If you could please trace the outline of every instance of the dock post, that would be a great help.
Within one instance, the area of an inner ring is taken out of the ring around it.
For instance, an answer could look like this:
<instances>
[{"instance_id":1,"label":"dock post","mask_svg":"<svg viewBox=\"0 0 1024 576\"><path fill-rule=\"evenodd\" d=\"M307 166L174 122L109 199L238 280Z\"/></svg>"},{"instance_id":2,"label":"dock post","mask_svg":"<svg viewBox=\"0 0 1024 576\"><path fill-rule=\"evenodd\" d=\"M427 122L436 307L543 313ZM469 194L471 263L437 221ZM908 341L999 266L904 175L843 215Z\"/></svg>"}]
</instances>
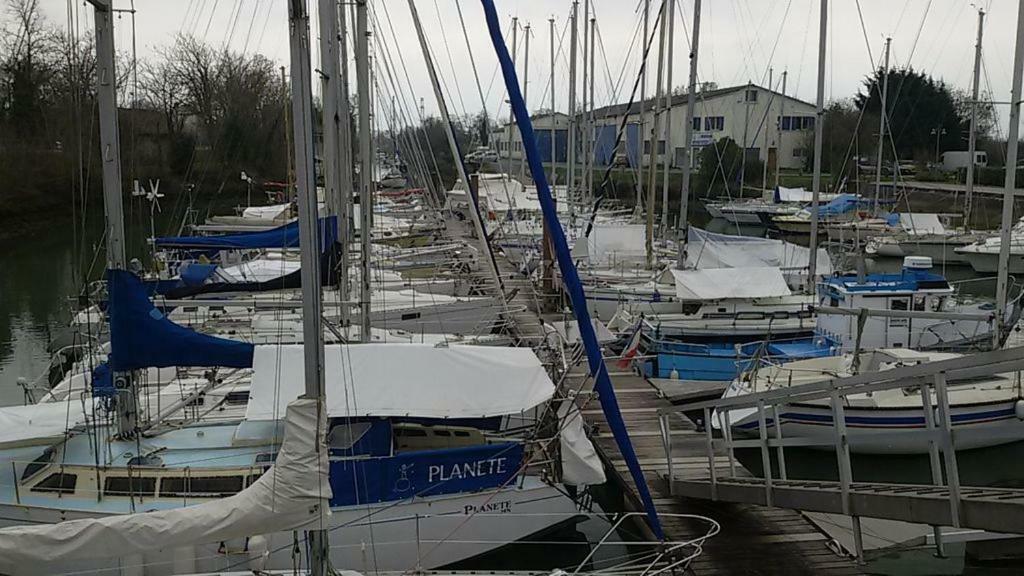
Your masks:
<instances>
[{"instance_id":1,"label":"dock post","mask_svg":"<svg viewBox=\"0 0 1024 576\"><path fill-rule=\"evenodd\" d=\"M717 474L715 466L715 460L713 436L713 428L711 420L711 411L709 407L703 408L705 435L705 447L708 460L711 489L711 497L712 501L717 501Z\"/></svg>"},{"instance_id":2,"label":"dock post","mask_svg":"<svg viewBox=\"0 0 1024 576\"><path fill-rule=\"evenodd\" d=\"M669 491L670 495L674 495L674 480L672 454L671 438L670 421L669 423L670 413L661 413L659 416L659 422L660 432L662 436L663 447L665 451L667 467L667 476Z\"/></svg>"},{"instance_id":3,"label":"dock post","mask_svg":"<svg viewBox=\"0 0 1024 576\"><path fill-rule=\"evenodd\" d=\"M957 461L955 451L946 383L946 372L935 373L935 387L938 404L938 413L940 429L942 431L943 455L945 466L947 484L950 498L950 509L952 525L957 528L961 527L960 514L960 486Z\"/></svg>"},{"instance_id":4,"label":"dock post","mask_svg":"<svg viewBox=\"0 0 1024 576\"><path fill-rule=\"evenodd\" d=\"M863 542L863 538L860 517L858 516L852 516L852 530L853 532L856 560L859 565L865 564Z\"/></svg>"},{"instance_id":5,"label":"dock post","mask_svg":"<svg viewBox=\"0 0 1024 576\"><path fill-rule=\"evenodd\" d=\"M775 427L775 437L778 443L777 448L777 456L781 480L788 480L784 451L784 447L782 443L783 437L781 421L779 414L778 405L774 403L773 408L773 420Z\"/></svg>"},{"instance_id":6,"label":"dock post","mask_svg":"<svg viewBox=\"0 0 1024 576\"><path fill-rule=\"evenodd\" d=\"M762 465L764 471L765 491L765 505L770 507L773 506L772 480L772 474L768 443L765 412L765 404L763 399L759 399L757 405L758 409L759 431L760 446Z\"/></svg>"},{"instance_id":7,"label":"dock post","mask_svg":"<svg viewBox=\"0 0 1024 576\"><path fill-rule=\"evenodd\" d=\"M929 446L929 460L933 484L937 486L943 486L941 465L936 435L935 418L931 398L931 389L928 384L923 384L921 388L922 408L924 414L925 428L931 433L928 440ZM945 557L940 526L933 526L937 557Z\"/></svg>"},{"instance_id":8,"label":"dock post","mask_svg":"<svg viewBox=\"0 0 1024 576\"><path fill-rule=\"evenodd\" d=\"M835 446L842 500L842 509L844 514L850 515L850 486L852 482L852 471L848 441L845 422L845 412L840 394L836 389L831 392L832 415L835 433Z\"/></svg>"},{"instance_id":9,"label":"dock post","mask_svg":"<svg viewBox=\"0 0 1024 576\"><path fill-rule=\"evenodd\" d=\"M729 475L733 478L736 474L735 467L735 457L733 448L730 417L729 418L730 411L727 409L721 413L725 421L722 423L723 437L727 450L729 471Z\"/></svg>"}]
</instances>

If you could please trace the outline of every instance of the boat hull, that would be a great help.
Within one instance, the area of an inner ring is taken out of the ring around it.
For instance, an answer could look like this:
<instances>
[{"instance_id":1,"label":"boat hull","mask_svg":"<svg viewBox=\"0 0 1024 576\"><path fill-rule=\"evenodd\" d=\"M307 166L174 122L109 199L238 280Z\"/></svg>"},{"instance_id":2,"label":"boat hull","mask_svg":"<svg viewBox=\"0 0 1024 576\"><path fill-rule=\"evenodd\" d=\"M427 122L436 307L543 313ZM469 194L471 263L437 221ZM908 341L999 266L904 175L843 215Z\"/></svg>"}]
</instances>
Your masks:
<instances>
[{"instance_id":1,"label":"boat hull","mask_svg":"<svg viewBox=\"0 0 1024 576\"><path fill-rule=\"evenodd\" d=\"M408 571L418 567L429 570L469 559L494 550L502 546L580 519L573 501L556 488L528 478L524 485L498 490L422 498L409 501L350 506L332 509L329 527L332 565L337 568L369 573L377 570ZM103 575L125 574L125 566L135 567L130 573L147 576L246 569L288 570L293 567L293 532L269 533L247 541L205 544L118 558L64 560L28 567L21 574L52 574L83 571ZM102 514L49 507L23 506L0 504L0 527L51 523L80 518L98 517ZM303 534L298 532L301 557L305 558Z\"/></svg>"}]
</instances>

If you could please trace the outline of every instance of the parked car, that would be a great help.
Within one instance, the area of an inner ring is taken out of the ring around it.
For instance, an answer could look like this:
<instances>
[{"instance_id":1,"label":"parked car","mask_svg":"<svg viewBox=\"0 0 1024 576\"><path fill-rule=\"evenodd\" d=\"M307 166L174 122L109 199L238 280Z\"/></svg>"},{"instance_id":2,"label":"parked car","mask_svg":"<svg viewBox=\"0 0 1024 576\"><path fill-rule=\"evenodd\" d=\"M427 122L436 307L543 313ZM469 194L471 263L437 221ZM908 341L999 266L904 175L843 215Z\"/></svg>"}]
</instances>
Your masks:
<instances>
[{"instance_id":1,"label":"parked car","mask_svg":"<svg viewBox=\"0 0 1024 576\"><path fill-rule=\"evenodd\" d=\"M497 152L487 147L479 147L466 155L465 160L469 162L479 163L494 162L498 162L498 156Z\"/></svg>"}]
</instances>

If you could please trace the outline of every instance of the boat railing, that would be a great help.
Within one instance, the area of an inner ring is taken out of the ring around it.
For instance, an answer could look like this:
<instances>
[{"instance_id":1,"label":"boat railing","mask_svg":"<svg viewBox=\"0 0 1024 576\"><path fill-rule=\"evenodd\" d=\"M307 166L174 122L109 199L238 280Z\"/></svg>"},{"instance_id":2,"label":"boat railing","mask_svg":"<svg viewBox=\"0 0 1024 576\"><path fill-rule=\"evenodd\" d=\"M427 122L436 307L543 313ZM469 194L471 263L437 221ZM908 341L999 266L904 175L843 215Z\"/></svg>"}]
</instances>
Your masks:
<instances>
[{"instance_id":1,"label":"boat railing","mask_svg":"<svg viewBox=\"0 0 1024 576\"><path fill-rule=\"evenodd\" d=\"M698 466L700 475L705 465L694 462L677 463L673 455L671 421L683 413L703 413L704 448L711 499L718 500L721 481L737 475L735 450L759 450L763 475L764 503L772 507L777 481L788 482L785 448L825 448L834 451L838 473L838 490L843 513L854 517L854 534L858 557L862 557L863 550L858 517L851 514L851 487L854 483L851 461L850 440L845 412L850 395L866 395L886 390L919 388L922 402L923 427L898 431L901 439L918 439L928 442L929 465L933 484L948 496L950 518L957 529L962 526L962 497L947 383L1024 370L1024 346L844 377L829 377L817 382L665 407L658 412L670 490L675 490L675 479L694 473L679 466ZM827 411L832 434L784 435L782 425L787 407L814 402ZM734 426L744 419L746 427L756 414L756 428L748 428L749 436L734 438ZM728 474L721 478L715 453L725 453ZM860 437L873 433L861 430ZM936 527L936 539L942 538Z\"/></svg>"}]
</instances>

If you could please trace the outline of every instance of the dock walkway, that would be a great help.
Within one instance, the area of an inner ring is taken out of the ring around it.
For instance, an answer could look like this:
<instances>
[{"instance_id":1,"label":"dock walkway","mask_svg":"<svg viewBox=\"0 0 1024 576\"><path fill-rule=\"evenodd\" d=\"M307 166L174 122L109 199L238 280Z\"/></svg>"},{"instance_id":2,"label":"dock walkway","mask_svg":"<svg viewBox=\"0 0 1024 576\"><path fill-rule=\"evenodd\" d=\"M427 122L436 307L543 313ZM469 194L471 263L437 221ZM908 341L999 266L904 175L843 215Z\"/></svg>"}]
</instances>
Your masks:
<instances>
[{"instance_id":1,"label":"dock walkway","mask_svg":"<svg viewBox=\"0 0 1024 576\"><path fill-rule=\"evenodd\" d=\"M626 425L659 511L666 513L705 515L721 523L721 532L705 544L703 552L692 564L693 572L700 575L733 574L785 575L808 574L831 576L862 574L862 569L846 554L837 554L838 545L799 512L750 504L718 502L670 495L665 477L667 469L659 422L659 410L671 405L647 380L631 372L625 372L609 361L609 369ZM642 511L633 482L606 423L599 403L600 398L584 405L583 414L588 424L596 429L593 438L612 480L622 486L631 507ZM696 466L707 462L704 452L705 438L689 420L680 415L671 425L673 456L675 462L688 461ZM703 523L674 518L663 521L668 540L679 541L699 537L708 528ZM586 379L586 368L581 366L571 377Z\"/></svg>"}]
</instances>

